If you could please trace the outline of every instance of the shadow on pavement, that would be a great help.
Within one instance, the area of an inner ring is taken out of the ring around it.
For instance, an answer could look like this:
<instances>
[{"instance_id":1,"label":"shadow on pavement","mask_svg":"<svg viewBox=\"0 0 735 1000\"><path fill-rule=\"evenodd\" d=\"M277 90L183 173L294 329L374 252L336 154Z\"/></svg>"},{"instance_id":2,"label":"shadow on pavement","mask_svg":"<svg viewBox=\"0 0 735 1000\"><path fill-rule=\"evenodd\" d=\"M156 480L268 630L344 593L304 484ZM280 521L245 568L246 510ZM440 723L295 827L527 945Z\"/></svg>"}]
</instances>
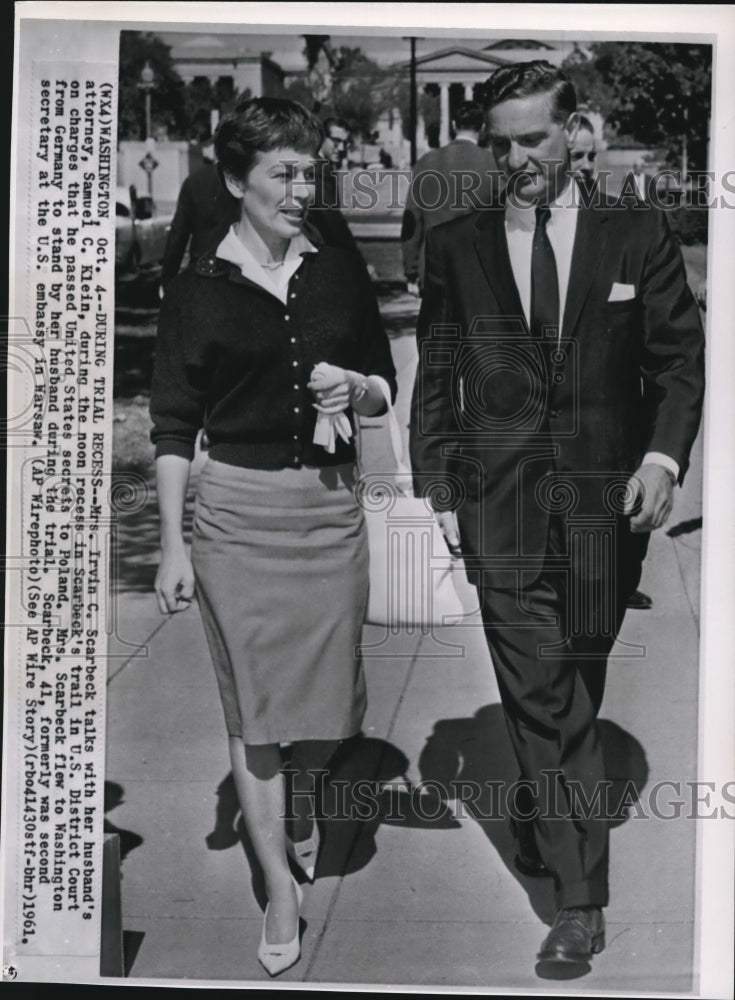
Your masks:
<instances>
[{"instance_id":1,"label":"shadow on pavement","mask_svg":"<svg viewBox=\"0 0 735 1000\"><path fill-rule=\"evenodd\" d=\"M446 789L458 788L461 781L476 796L472 799L465 796L465 803L456 807L477 821L510 873L527 891L532 908L542 922L552 924L556 910L552 879L521 876L515 866L516 843L510 832L504 792L518 780L518 768L507 732L502 706L498 703L482 707L473 717L438 720L420 755L419 766L422 781L431 781ZM617 826L626 820L648 778L648 765L643 747L634 737L609 720L600 720L599 729L604 751L606 775L610 783L607 800L614 808L615 819L610 822L611 827Z\"/></svg>"},{"instance_id":2,"label":"shadow on pavement","mask_svg":"<svg viewBox=\"0 0 735 1000\"><path fill-rule=\"evenodd\" d=\"M121 863L131 851L142 845L144 839L137 833L116 827L105 815L104 824L104 833L118 834L120 847L120 857ZM111 781L104 781L104 808L106 814L124 802L124 789L119 783Z\"/></svg>"},{"instance_id":3,"label":"shadow on pavement","mask_svg":"<svg viewBox=\"0 0 735 1000\"><path fill-rule=\"evenodd\" d=\"M702 517L698 517L680 522L666 531L667 537L675 538L685 534L689 534L701 529L703 525Z\"/></svg>"},{"instance_id":4,"label":"shadow on pavement","mask_svg":"<svg viewBox=\"0 0 735 1000\"><path fill-rule=\"evenodd\" d=\"M523 877L513 865L517 846L510 832L504 803L498 800L497 789L510 787L517 778L517 766L507 735L500 703L481 708L473 718L438 721L418 760L423 784L414 788L406 776L409 761L400 749L385 740L360 736L343 742L331 762L330 773L316 802L322 841L316 877L343 876L364 869L376 854L376 834L381 824L437 830L461 826L440 792L461 781L482 793L464 808L480 825L511 874L525 887L533 909L543 922L551 924L556 911L552 880ZM648 778L648 767L642 745L612 721L599 721L609 785L609 801L616 808L611 828L625 822ZM250 864L256 898L264 900L261 871L242 824L233 778L230 772L219 784L213 830L205 837L209 850L226 850L241 843Z\"/></svg>"},{"instance_id":5,"label":"shadow on pavement","mask_svg":"<svg viewBox=\"0 0 735 1000\"><path fill-rule=\"evenodd\" d=\"M540 978L557 981L567 981L583 977L591 971L591 965L587 962L563 962L539 961L535 967L536 975Z\"/></svg>"},{"instance_id":6,"label":"shadow on pavement","mask_svg":"<svg viewBox=\"0 0 735 1000\"><path fill-rule=\"evenodd\" d=\"M330 772L317 795L317 816L323 838L315 877L342 876L356 872L367 866L376 853L376 835L381 823L412 828L443 829L460 826L436 795L422 794L421 789L412 789L406 774L409 762L401 750L387 741L360 735L343 742L330 763ZM241 842L250 863L254 893L263 902L261 871L240 818L239 806L233 778L230 772L218 786L213 830L205 837L209 850L226 850Z\"/></svg>"},{"instance_id":7,"label":"shadow on pavement","mask_svg":"<svg viewBox=\"0 0 735 1000\"><path fill-rule=\"evenodd\" d=\"M124 974L127 978L130 974L145 936L144 932L124 930L123 935Z\"/></svg>"}]
</instances>

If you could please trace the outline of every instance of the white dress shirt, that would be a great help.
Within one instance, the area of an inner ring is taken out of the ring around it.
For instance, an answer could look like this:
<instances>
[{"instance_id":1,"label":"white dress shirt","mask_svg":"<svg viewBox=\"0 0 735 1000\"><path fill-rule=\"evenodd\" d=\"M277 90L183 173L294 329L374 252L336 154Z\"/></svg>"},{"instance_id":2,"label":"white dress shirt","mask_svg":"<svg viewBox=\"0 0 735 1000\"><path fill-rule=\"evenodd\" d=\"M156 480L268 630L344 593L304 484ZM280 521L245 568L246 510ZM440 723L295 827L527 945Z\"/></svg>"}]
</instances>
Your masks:
<instances>
[{"instance_id":1,"label":"white dress shirt","mask_svg":"<svg viewBox=\"0 0 735 1000\"><path fill-rule=\"evenodd\" d=\"M555 257L559 289L560 316L559 321L559 339L562 331L579 207L579 200L575 197L574 182L570 182L549 206L550 214L546 229ZM531 269L532 247L536 223L535 205L523 205L516 200L507 202L505 213L505 229L511 266L527 324L530 329L531 295ZM676 483L679 476L679 464L672 458L659 452L649 452L644 457L642 464L656 464L664 467L672 474Z\"/></svg>"},{"instance_id":2,"label":"white dress shirt","mask_svg":"<svg viewBox=\"0 0 735 1000\"><path fill-rule=\"evenodd\" d=\"M530 328L531 292L531 264L533 239L536 223L535 208L533 204L526 206L515 200L507 203L505 214L505 228L511 265L527 324ZM569 183L550 206L551 216L547 223L546 229L555 257L559 287L560 318L559 337L561 334L579 206L574 194L573 184Z\"/></svg>"},{"instance_id":3,"label":"white dress shirt","mask_svg":"<svg viewBox=\"0 0 735 1000\"><path fill-rule=\"evenodd\" d=\"M302 253L318 252L316 248L302 232L291 239L282 264L274 265L268 248L247 218L242 216L238 235L236 223L232 226L217 248L217 256L239 267L243 276L256 283L286 304L289 281L303 262Z\"/></svg>"}]
</instances>

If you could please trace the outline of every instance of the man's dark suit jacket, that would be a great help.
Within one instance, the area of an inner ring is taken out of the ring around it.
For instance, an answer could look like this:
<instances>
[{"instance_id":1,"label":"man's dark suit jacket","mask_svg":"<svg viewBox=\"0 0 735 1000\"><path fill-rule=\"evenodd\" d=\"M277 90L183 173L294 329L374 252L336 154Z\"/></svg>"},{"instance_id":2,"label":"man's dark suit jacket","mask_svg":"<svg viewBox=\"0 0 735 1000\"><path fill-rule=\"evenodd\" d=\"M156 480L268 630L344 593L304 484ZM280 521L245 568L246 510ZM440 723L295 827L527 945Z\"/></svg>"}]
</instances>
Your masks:
<instances>
[{"instance_id":1,"label":"man's dark suit jacket","mask_svg":"<svg viewBox=\"0 0 735 1000\"><path fill-rule=\"evenodd\" d=\"M331 162L319 159L315 164L315 189L314 200L308 212L308 222L319 234L324 244L361 253L348 224L341 211L337 176Z\"/></svg>"},{"instance_id":2,"label":"man's dark suit jacket","mask_svg":"<svg viewBox=\"0 0 735 1000\"><path fill-rule=\"evenodd\" d=\"M219 178L217 167L214 163L205 162L202 166L193 171L182 184L168 237L162 264L161 283L164 288L178 272L188 245L192 263L216 247L226 234L231 225L240 218L240 201L231 195Z\"/></svg>"},{"instance_id":3,"label":"man's dark suit jacket","mask_svg":"<svg viewBox=\"0 0 735 1000\"><path fill-rule=\"evenodd\" d=\"M457 508L462 543L470 566L529 557L536 576L547 544L549 515L557 510L596 524L615 518L627 528L622 512L622 487L649 450L663 453L678 461L683 477L700 419L704 381L704 343L697 308L687 283L681 255L662 213L649 207L619 208L608 202L605 208L579 208L560 350L555 354L555 338L537 342L529 334L511 268L502 209L477 212L433 229L428 238L426 280L417 333L419 365L412 404L411 456L417 493L434 493L440 505ZM629 298L610 297L615 282Z\"/></svg>"},{"instance_id":4,"label":"man's dark suit jacket","mask_svg":"<svg viewBox=\"0 0 735 1000\"><path fill-rule=\"evenodd\" d=\"M496 203L499 185L497 168L491 151L467 139L456 139L441 148L430 150L417 161L413 173L402 221L401 237L404 272L408 280L423 280L425 243L428 232L434 227L475 209ZM438 176L444 177L446 188L442 192Z\"/></svg>"}]
</instances>

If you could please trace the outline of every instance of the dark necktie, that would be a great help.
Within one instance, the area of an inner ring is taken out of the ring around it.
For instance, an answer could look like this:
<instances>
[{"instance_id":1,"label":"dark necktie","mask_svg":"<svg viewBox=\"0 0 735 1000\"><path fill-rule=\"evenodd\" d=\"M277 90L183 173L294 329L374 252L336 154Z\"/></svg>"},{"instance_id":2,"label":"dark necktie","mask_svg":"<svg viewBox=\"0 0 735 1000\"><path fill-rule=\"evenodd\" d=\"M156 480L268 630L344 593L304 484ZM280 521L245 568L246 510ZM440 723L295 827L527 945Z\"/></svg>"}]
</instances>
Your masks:
<instances>
[{"instance_id":1,"label":"dark necktie","mask_svg":"<svg viewBox=\"0 0 735 1000\"><path fill-rule=\"evenodd\" d=\"M531 317L530 329L531 335L549 347L556 346L559 322L559 294L557 270L554 253L545 227L551 215L549 207L537 206L536 211L536 224L532 248L531 275ZM548 329L553 327L553 333Z\"/></svg>"}]
</instances>

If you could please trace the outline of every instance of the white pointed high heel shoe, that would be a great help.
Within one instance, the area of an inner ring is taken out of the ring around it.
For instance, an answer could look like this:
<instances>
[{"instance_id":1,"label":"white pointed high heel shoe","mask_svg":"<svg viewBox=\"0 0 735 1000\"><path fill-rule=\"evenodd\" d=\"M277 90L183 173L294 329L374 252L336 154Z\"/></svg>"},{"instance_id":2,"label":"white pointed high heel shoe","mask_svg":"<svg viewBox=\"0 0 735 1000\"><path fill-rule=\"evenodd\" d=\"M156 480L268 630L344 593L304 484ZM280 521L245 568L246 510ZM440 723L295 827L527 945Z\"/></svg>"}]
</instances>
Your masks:
<instances>
[{"instance_id":1,"label":"white pointed high heel shoe","mask_svg":"<svg viewBox=\"0 0 735 1000\"><path fill-rule=\"evenodd\" d=\"M313 883L320 845L320 836L318 824L314 820L311 836L304 840L296 842L286 835L285 841L287 854L306 876L309 881Z\"/></svg>"},{"instance_id":2,"label":"white pointed high heel shoe","mask_svg":"<svg viewBox=\"0 0 735 1000\"><path fill-rule=\"evenodd\" d=\"M301 888L293 877L292 878L296 893L299 913L297 917L295 937L286 943L267 944L265 931L269 903L266 907L264 915L260 942L258 950L258 959L270 976L276 976L295 964L300 959L300 910L303 899L303 894Z\"/></svg>"}]
</instances>

